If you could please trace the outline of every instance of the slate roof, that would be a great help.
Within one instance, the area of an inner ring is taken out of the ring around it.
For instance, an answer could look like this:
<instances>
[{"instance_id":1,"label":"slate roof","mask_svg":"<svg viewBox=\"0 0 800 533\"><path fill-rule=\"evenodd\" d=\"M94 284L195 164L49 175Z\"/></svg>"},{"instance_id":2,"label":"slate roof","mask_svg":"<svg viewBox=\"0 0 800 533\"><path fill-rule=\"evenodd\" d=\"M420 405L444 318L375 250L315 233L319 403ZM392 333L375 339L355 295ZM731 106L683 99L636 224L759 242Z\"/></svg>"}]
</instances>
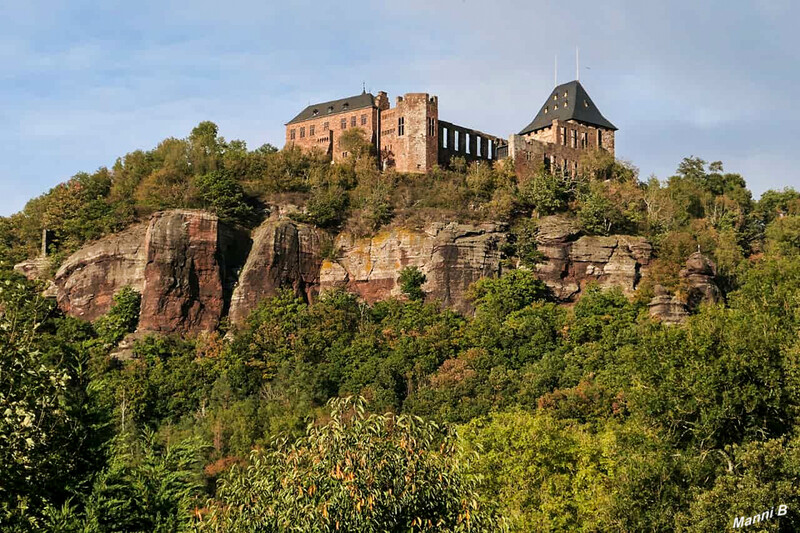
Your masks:
<instances>
[{"instance_id":1,"label":"slate roof","mask_svg":"<svg viewBox=\"0 0 800 533\"><path fill-rule=\"evenodd\" d=\"M364 92L358 95L327 102L314 104L307 107L291 120L287 124L295 123L326 115L330 115L374 106L374 96L370 93Z\"/></svg>"},{"instance_id":2,"label":"slate roof","mask_svg":"<svg viewBox=\"0 0 800 533\"><path fill-rule=\"evenodd\" d=\"M603 116L594 104L586 91L579 81L572 81L556 87L552 92L531 123L520 131L520 136L551 125L552 121L556 119L565 121L570 120L614 130L618 129Z\"/></svg>"}]
</instances>

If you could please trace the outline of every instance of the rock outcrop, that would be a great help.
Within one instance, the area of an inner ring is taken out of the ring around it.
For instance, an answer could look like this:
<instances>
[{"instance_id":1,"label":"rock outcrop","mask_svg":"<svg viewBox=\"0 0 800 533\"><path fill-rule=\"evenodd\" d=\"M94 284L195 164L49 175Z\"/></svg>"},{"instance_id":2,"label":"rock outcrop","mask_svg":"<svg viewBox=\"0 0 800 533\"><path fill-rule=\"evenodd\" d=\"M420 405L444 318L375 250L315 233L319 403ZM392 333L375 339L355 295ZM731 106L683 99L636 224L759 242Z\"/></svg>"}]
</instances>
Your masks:
<instances>
[{"instance_id":1,"label":"rock outcrop","mask_svg":"<svg viewBox=\"0 0 800 533\"><path fill-rule=\"evenodd\" d=\"M14 265L13 270L23 275L29 280L38 280L43 278L45 273L50 268L50 261L48 257L44 256L40 256L33 259L29 259L15 265Z\"/></svg>"},{"instance_id":2,"label":"rock outcrop","mask_svg":"<svg viewBox=\"0 0 800 533\"><path fill-rule=\"evenodd\" d=\"M165 333L202 331L216 328L228 309L232 292L241 267L249 250L250 240L246 235L223 224L216 216L203 212L187 210L173 210L154 214L149 223L145 240L145 263L139 330Z\"/></svg>"},{"instance_id":3,"label":"rock outcrop","mask_svg":"<svg viewBox=\"0 0 800 533\"><path fill-rule=\"evenodd\" d=\"M687 287L687 304L690 309L694 309L702 303L718 303L722 298L721 292L716 284L714 279L717 273L715 264L708 258L698 251L692 254L687 260L685 268L681 270L679 274Z\"/></svg>"},{"instance_id":4,"label":"rock outcrop","mask_svg":"<svg viewBox=\"0 0 800 533\"><path fill-rule=\"evenodd\" d=\"M332 242L326 232L275 214L249 236L220 222L216 216L194 210L171 210L153 214L149 223L136 225L86 246L65 261L55 278L59 304L66 313L92 320L108 311L114 294L127 285L142 293L139 332L195 333L217 327L221 319L228 316L233 323L241 323L261 300L286 287L311 302L322 291L340 286L371 302L402 294L397 279L403 267L416 266L427 276L423 288L428 298L465 313L472 310L465 293L471 284L484 277L501 275L504 263L501 251L508 228L501 224L432 223L423 229L388 228L369 238L358 238L343 232ZM548 260L535 269L562 302L574 301L589 280L605 286L620 286L627 293L632 293L645 273L653 249L644 238L617 235L608 237L582 236L573 218L555 215L539 220L538 247ZM713 265L694 261L687 266L687 276L703 294L714 295L706 283L713 274ZM335 259L322 259L331 254Z\"/></svg>"},{"instance_id":5,"label":"rock outcrop","mask_svg":"<svg viewBox=\"0 0 800 533\"><path fill-rule=\"evenodd\" d=\"M595 282L602 286L618 286L629 296L636 288L650 262L652 255L652 247L646 238L622 235L602 236L580 236L580 231L575 221L562 215L554 215L540 219L537 235L537 249L546 256L546 262L537 265L536 272L552 291L557 299L564 302L573 301L588 282Z\"/></svg>"},{"instance_id":6,"label":"rock outcrop","mask_svg":"<svg viewBox=\"0 0 800 533\"><path fill-rule=\"evenodd\" d=\"M241 323L263 298L271 296L280 288L290 288L308 301L313 301L319 293L321 263L323 249L330 246L330 239L326 233L311 226L275 217L267 220L254 232L252 247L233 293L230 311L230 318L233 323Z\"/></svg>"},{"instance_id":7,"label":"rock outcrop","mask_svg":"<svg viewBox=\"0 0 800 533\"><path fill-rule=\"evenodd\" d=\"M655 297L648 303L650 316L657 319L666 324L676 324L684 322L689 314L684 303L675 296L671 295L665 288L657 284L654 288Z\"/></svg>"},{"instance_id":8,"label":"rock outcrop","mask_svg":"<svg viewBox=\"0 0 800 533\"><path fill-rule=\"evenodd\" d=\"M146 224L137 224L121 232L105 237L82 248L65 260L55 275L56 297L59 306L65 313L88 320L93 320L109 310L114 293L127 286L141 292L144 282Z\"/></svg>"},{"instance_id":9,"label":"rock outcrop","mask_svg":"<svg viewBox=\"0 0 800 533\"><path fill-rule=\"evenodd\" d=\"M649 310L650 316L669 324L682 323L701 303L719 303L722 299L722 294L714 279L716 275L716 267L711 260L698 251L694 253L687 259L686 267L679 272L684 299L671 294L659 285L655 285L655 295L649 304Z\"/></svg>"},{"instance_id":10,"label":"rock outcrop","mask_svg":"<svg viewBox=\"0 0 800 533\"><path fill-rule=\"evenodd\" d=\"M416 266L426 275L427 281L422 287L430 299L439 301L462 312L469 312L472 308L464 295L470 284L483 277L501 274L500 246L505 238L505 227L498 224L484 224L476 225L435 223L422 230L414 230L398 228L385 230L370 238L357 239L346 233L338 236L334 243L338 259L323 261L320 274L320 289L343 287L357 294L370 303L387 297L401 295L397 281L400 271L405 267Z\"/></svg>"}]
</instances>

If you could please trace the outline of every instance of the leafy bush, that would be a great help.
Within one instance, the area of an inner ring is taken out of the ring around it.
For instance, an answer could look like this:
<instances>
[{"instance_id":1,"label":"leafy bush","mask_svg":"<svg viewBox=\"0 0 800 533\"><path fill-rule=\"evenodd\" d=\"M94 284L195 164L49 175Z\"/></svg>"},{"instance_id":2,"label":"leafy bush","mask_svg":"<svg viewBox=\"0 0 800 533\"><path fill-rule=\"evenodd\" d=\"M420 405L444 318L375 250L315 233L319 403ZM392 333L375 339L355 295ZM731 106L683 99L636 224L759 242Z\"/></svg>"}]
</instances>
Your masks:
<instances>
[{"instance_id":1,"label":"leafy bush","mask_svg":"<svg viewBox=\"0 0 800 533\"><path fill-rule=\"evenodd\" d=\"M114 294L112 308L95 322L95 328L101 340L108 346L116 346L123 338L127 334L135 331L139 318L141 295L134 289L127 287Z\"/></svg>"}]
</instances>

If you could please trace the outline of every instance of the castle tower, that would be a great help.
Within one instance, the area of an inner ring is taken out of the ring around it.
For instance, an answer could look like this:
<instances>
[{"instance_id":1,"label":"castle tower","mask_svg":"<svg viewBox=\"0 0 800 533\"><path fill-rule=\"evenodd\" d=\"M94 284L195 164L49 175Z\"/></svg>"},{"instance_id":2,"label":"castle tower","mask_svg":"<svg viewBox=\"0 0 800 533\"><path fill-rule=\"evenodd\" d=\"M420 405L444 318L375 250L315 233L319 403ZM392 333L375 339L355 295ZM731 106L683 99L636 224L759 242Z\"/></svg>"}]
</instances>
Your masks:
<instances>
[{"instance_id":1,"label":"castle tower","mask_svg":"<svg viewBox=\"0 0 800 533\"><path fill-rule=\"evenodd\" d=\"M615 155L615 132L617 128L603 116L579 81L575 80L558 86L553 90L532 121L517 134L509 137L509 156L517 160L523 159L544 162L547 167L577 174L580 159L585 150L600 149L605 150Z\"/></svg>"}]
</instances>

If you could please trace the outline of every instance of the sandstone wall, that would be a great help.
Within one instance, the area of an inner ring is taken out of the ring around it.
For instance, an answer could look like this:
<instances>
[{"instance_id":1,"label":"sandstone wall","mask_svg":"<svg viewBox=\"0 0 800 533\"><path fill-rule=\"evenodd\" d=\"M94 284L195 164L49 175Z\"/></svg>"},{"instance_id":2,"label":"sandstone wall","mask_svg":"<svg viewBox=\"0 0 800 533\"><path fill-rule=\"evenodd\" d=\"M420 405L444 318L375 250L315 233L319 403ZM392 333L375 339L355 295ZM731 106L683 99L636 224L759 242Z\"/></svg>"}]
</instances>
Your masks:
<instances>
[{"instance_id":1,"label":"sandstone wall","mask_svg":"<svg viewBox=\"0 0 800 533\"><path fill-rule=\"evenodd\" d=\"M118 233L104 238L85 246L65 260L55 275L56 296L59 307L67 314L92 321L109 310L114 293L127 286L141 292L144 284L145 266L145 236L148 224L138 224Z\"/></svg>"},{"instance_id":2,"label":"sandstone wall","mask_svg":"<svg viewBox=\"0 0 800 533\"><path fill-rule=\"evenodd\" d=\"M193 332L215 329L227 312L234 284L249 248L249 238L221 223L217 217L203 212L184 210L173 210L154 214L147 229L145 253L146 260L139 326L139 330L170 333L177 332Z\"/></svg>"},{"instance_id":3,"label":"sandstone wall","mask_svg":"<svg viewBox=\"0 0 800 533\"><path fill-rule=\"evenodd\" d=\"M344 232L331 243L325 231L275 215L253 232L253 238L220 222L217 217L201 211L172 210L154 214L148 224L140 224L86 246L65 261L55 277L59 307L71 315L93 320L108 311L114 294L127 285L142 292L139 332L192 333L216 328L222 318L229 316L233 323L241 323L260 301L287 287L310 302L322 291L341 286L370 302L401 295L398 278L403 267L416 266L427 276L423 289L428 298L465 313L472 312L465 294L470 284L484 277L501 275L503 268L501 249L508 228L496 223L475 224L435 223L421 229L391 228L369 238L356 238ZM652 248L643 238L626 236L582 236L573 219L565 216L551 216L539 220L538 246L548 259L535 270L562 303L574 301L588 282L595 281L604 286L618 286L631 295L648 269ZM699 283L713 276L713 266L696 258L687 264L686 276L706 295L713 297L713 287ZM333 250L334 259L322 260L326 250Z\"/></svg>"},{"instance_id":4,"label":"sandstone wall","mask_svg":"<svg viewBox=\"0 0 800 533\"><path fill-rule=\"evenodd\" d=\"M577 225L573 219L560 215L541 218L539 223L538 248L547 258L547 262L536 266L538 276L553 290L555 297L564 302L573 301L588 283L594 282L602 286L619 286L626 294L631 295L646 272L652 256L652 246L642 237L620 235L604 236L581 236Z\"/></svg>"},{"instance_id":5,"label":"sandstone wall","mask_svg":"<svg viewBox=\"0 0 800 533\"><path fill-rule=\"evenodd\" d=\"M470 284L481 278L502 273L500 245L505 238L505 228L497 224L465 225L437 223L422 230L396 229L381 231L372 238L356 239L348 234L340 234L333 245L338 251L336 261L323 261L320 274L320 289L344 287L370 302L401 294L397 281L401 269L415 265L426 275L427 280L423 287L429 298L464 312L470 311L471 307L465 298L465 293Z\"/></svg>"},{"instance_id":6,"label":"sandstone wall","mask_svg":"<svg viewBox=\"0 0 800 533\"><path fill-rule=\"evenodd\" d=\"M232 297L230 316L233 323L241 323L262 299L274 295L279 288L290 288L308 301L314 301L319 291L320 266L322 262L322 251L325 245L329 245L329 238L326 233L311 226L275 217L264 222L253 234L253 244Z\"/></svg>"}]
</instances>

